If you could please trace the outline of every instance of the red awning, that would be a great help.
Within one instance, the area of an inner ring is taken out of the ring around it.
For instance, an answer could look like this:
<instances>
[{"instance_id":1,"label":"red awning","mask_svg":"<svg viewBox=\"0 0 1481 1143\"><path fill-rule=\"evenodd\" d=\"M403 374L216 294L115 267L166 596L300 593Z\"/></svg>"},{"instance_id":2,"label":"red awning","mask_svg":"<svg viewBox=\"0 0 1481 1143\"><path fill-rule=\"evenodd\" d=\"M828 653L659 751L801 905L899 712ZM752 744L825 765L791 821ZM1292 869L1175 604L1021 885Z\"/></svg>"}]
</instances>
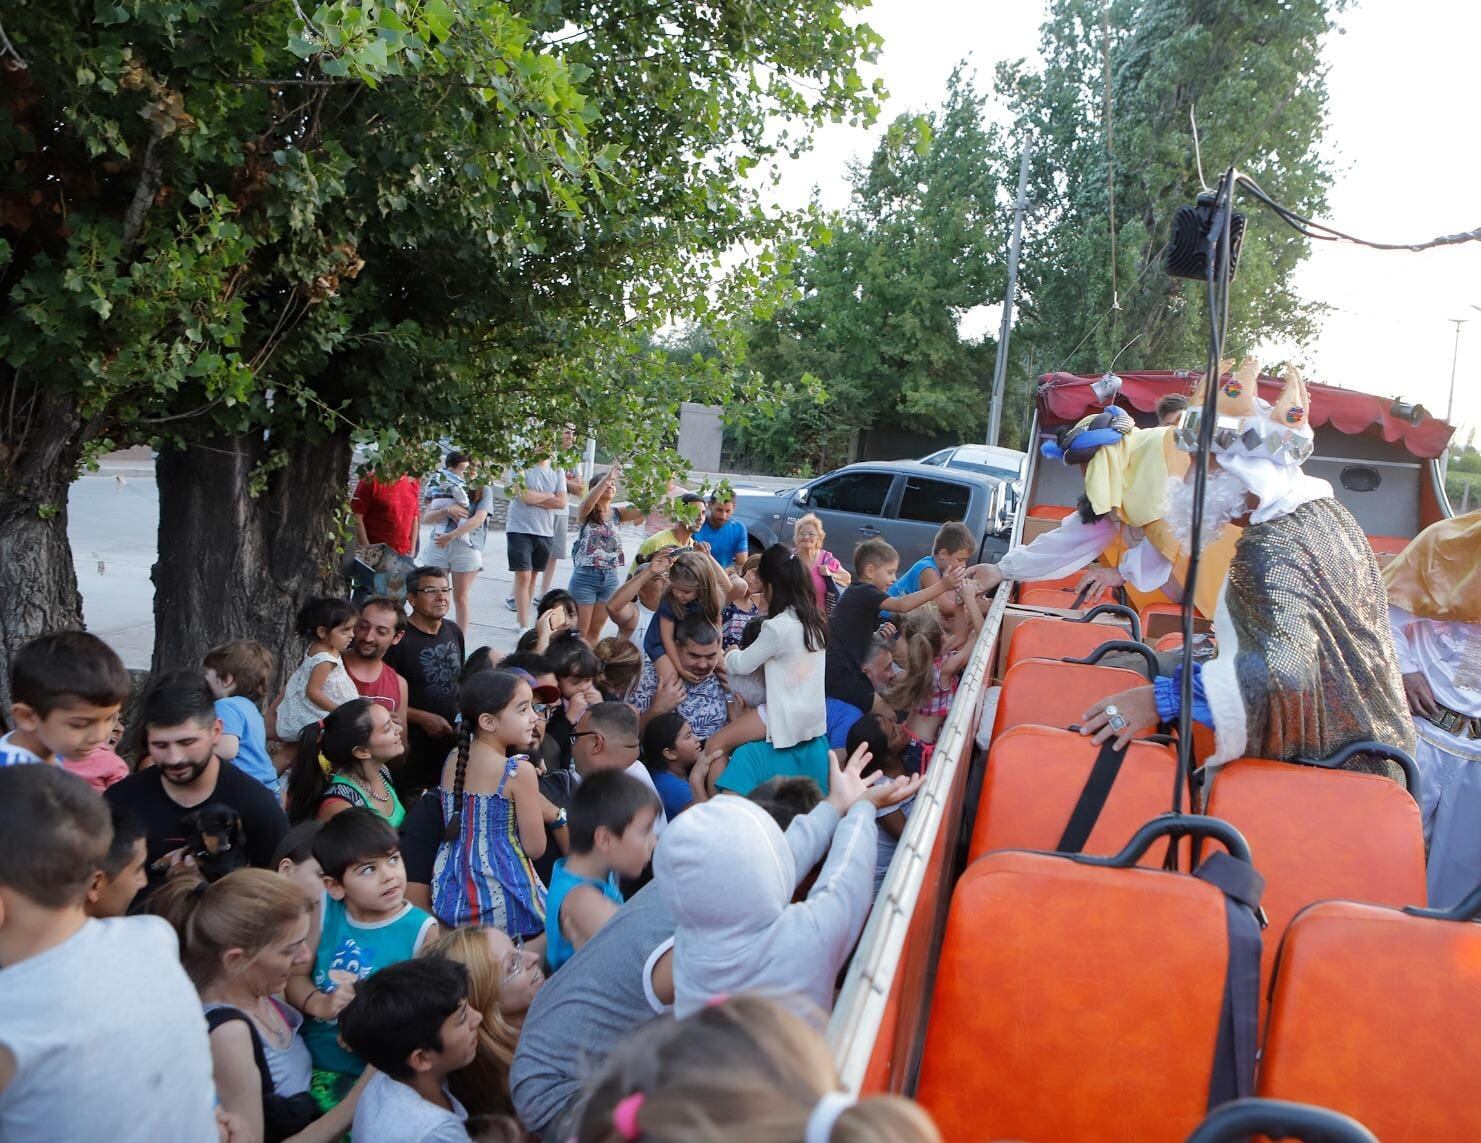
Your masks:
<instances>
[{"instance_id":1,"label":"red awning","mask_svg":"<svg viewBox=\"0 0 1481 1143\"><path fill-rule=\"evenodd\" d=\"M1376 431L1388 443L1400 442L1413 455L1426 459L1440 456L1454 431L1451 425L1426 413L1416 425L1391 413L1392 399L1309 382L1311 397L1310 422L1317 427L1329 424L1338 431L1350 435ZM1090 388L1102 375L1043 374L1038 390L1039 409L1045 425L1071 423L1104 407ZM1202 376L1201 372L1177 372L1157 371L1116 373L1123 383L1115 403L1145 412L1154 412L1157 400L1170 393L1191 394ZM1278 400L1284 384L1279 378L1259 377L1259 397L1273 405Z\"/></svg>"}]
</instances>

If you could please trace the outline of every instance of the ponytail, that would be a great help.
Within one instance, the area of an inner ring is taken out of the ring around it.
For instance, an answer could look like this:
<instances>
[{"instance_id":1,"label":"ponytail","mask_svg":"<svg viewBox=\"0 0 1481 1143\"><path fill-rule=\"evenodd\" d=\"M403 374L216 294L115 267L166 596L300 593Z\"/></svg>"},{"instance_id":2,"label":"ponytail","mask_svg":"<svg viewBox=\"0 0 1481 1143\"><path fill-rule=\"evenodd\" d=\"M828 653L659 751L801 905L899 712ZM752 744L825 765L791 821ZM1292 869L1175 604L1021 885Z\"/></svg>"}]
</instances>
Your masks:
<instances>
[{"instance_id":1,"label":"ponytail","mask_svg":"<svg viewBox=\"0 0 1481 1143\"><path fill-rule=\"evenodd\" d=\"M906 641L907 663L903 675L880 695L894 710L913 710L928 698L935 686L935 658L942 646L944 634L934 606L927 606L909 614L901 638Z\"/></svg>"},{"instance_id":2,"label":"ponytail","mask_svg":"<svg viewBox=\"0 0 1481 1143\"><path fill-rule=\"evenodd\" d=\"M361 697L340 705L321 721L307 724L300 735L298 751L289 773L287 812L291 824L314 816L334 774L355 767L359 761L354 752L368 744L372 731L370 712L377 705L374 699Z\"/></svg>"},{"instance_id":3,"label":"ponytail","mask_svg":"<svg viewBox=\"0 0 1481 1143\"><path fill-rule=\"evenodd\" d=\"M452 810L442 837L443 842L457 842L461 836L463 817L463 802L466 772L471 748L472 722L466 719L460 725L452 795Z\"/></svg>"},{"instance_id":4,"label":"ponytail","mask_svg":"<svg viewBox=\"0 0 1481 1143\"><path fill-rule=\"evenodd\" d=\"M325 773L324 762L321 758L322 723L311 722L301 731L297 753L289 771L286 810L291 825L314 816L328 783L329 775Z\"/></svg>"},{"instance_id":5,"label":"ponytail","mask_svg":"<svg viewBox=\"0 0 1481 1143\"><path fill-rule=\"evenodd\" d=\"M258 868L239 869L208 885L196 868L184 864L174 869L164 885L149 899L149 911L169 922L180 936L181 964L199 991L222 975L222 958L231 949L243 949L250 957L270 946L286 927L313 911L313 900L294 880Z\"/></svg>"}]
</instances>

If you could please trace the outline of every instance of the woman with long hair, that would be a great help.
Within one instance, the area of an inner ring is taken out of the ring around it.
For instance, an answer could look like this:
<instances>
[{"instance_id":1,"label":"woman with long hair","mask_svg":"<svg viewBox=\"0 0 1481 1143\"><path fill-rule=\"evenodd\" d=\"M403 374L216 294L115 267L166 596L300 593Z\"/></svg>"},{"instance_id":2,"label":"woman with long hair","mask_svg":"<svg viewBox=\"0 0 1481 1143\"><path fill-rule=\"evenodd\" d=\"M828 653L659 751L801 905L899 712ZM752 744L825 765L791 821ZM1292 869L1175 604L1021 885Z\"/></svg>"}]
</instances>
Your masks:
<instances>
[{"instance_id":1,"label":"woman with long hair","mask_svg":"<svg viewBox=\"0 0 1481 1143\"><path fill-rule=\"evenodd\" d=\"M513 1114L508 1079L524 1017L545 979L538 953L516 945L498 928L463 927L444 933L422 955L440 955L466 966L469 982L468 1004L482 1015L474 1063L448 1076L450 1089L471 1114Z\"/></svg>"},{"instance_id":2,"label":"woman with long hair","mask_svg":"<svg viewBox=\"0 0 1481 1143\"><path fill-rule=\"evenodd\" d=\"M732 759L711 769L711 782L717 788L745 794L757 784L780 774L806 774L826 786L828 772L827 713L824 680L827 623L802 560L780 543L765 550L757 571L768 612L753 643L729 652L724 661L730 678L763 672L766 702L755 711L765 723L765 743L749 742L737 748Z\"/></svg>"}]
</instances>

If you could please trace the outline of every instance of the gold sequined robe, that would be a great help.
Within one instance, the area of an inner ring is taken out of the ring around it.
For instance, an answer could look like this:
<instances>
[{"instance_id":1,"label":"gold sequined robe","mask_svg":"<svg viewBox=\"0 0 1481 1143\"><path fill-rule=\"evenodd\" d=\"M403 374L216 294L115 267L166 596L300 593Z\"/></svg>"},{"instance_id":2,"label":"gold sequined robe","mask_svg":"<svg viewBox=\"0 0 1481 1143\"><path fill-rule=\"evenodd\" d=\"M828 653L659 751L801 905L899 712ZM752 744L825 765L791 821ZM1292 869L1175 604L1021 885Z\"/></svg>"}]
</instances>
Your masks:
<instances>
[{"instance_id":1,"label":"gold sequined robe","mask_svg":"<svg viewBox=\"0 0 1481 1143\"><path fill-rule=\"evenodd\" d=\"M1215 765L1246 755L1281 760L1326 758L1351 742L1371 740L1413 751L1414 738L1388 620L1386 593L1372 549L1357 522L1335 498L1311 500L1287 515L1246 529L1237 547L1215 615L1218 656L1203 667L1204 690L1215 722ZM1343 768L1404 779L1396 763L1357 754Z\"/></svg>"}]
</instances>

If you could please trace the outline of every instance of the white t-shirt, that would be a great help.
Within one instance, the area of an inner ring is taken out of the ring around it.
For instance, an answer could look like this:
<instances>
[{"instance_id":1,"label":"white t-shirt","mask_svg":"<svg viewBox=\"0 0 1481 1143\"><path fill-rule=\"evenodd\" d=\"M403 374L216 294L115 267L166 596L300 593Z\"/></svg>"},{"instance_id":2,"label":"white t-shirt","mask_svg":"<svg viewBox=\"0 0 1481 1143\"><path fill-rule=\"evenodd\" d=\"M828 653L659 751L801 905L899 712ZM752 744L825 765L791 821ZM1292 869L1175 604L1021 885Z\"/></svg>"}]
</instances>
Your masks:
<instances>
[{"instance_id":1,"label":"white t-shirt","mask_svg":"<svg viewBox=\"0 0 1481 1143\"><path fill-rule=\"evenodd\" d=\"M161 918L140 916L89 921L68 940L38 955L0 969L0 1040L16 1058L16 1075L0 1096L0 1138L9 1143L155 1143L160 1140L216 1143L215 1093L208 1033L199 998L179 963L177 937Z\"/></svg>"},{"instance_id":2,"label":"white t-shirt","mask_svg":"<svg viewBox=\"0 0 1481 1143\"><path fill-rule=\"evenodd\" d=\"M13 742L14 730L0 737L0 767L22 764L36 764L42 762L41 758L30 750Z\"/></svg>"},{"instance_id":3,"label":"white t-shirt","mask_svg":"<svg viewBox=\"0 0 1481 1143\"><path fill-rule=\"evenodd\" d=\"M367 1083L356 1106L351 1135L355 1143L467 1143L469 1137L466 1125L468 1114L463 1105L444 1088L454 1110L450 1112L424 1099L415 1089L383 1073L376 1073Z\"/></svg>"}]
</instances>

